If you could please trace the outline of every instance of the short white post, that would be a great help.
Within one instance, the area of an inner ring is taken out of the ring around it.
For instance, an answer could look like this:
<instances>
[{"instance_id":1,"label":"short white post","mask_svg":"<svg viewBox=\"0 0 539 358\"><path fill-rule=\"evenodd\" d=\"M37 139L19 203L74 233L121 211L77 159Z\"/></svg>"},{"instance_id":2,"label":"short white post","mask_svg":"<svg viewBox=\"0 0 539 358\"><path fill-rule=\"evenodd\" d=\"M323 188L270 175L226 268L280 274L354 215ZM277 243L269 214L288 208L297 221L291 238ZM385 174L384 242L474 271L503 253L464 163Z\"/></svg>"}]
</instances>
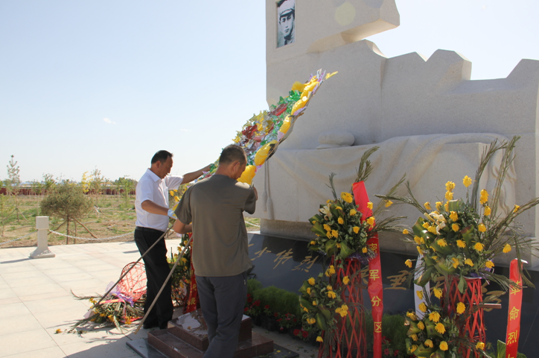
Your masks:
<instances>
[{"instance_id":1,"label":"short white post","mask_svg":"<svg viewBox=\"0 0 539 358\"><path fill-rule=\"evenodd\" d=\"M48 248L48 242L49 220L49 216L36 216L36 228L38 232L37 235L38 238L36 250L29 257L34 259L38 258L46 258L55 257L55 254L51 252Z\"/></svg>"}]
</instances>

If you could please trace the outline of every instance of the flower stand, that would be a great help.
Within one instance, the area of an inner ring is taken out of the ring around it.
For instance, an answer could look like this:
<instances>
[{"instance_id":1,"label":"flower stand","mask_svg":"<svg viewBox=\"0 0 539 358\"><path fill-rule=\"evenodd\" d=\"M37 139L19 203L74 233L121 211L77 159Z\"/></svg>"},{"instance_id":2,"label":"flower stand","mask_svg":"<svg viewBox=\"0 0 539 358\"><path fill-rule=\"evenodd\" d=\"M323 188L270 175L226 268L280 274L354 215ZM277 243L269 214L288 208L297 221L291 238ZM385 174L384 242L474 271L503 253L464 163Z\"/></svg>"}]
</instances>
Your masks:
<instances>
[{"instance_id":1,"label":"flower stand","mask_svg":"<svg viewBox=\"0 0 539 358\"><path fill-rule=\"evenodd\" d=\"M465 278L466 282L466 288L463 294L458 290L459 277L454 276L449 278L450 284L449 289L447 281L444 286L444 295L448 293L449 295L447 311L449 315L456 318L458 315L456 311L457 304L460 302L464 303L471 312L463 323L460 333L462 337L468 337L472 343L479 342L486 342L486 336L484 322L484 314L482 292L481 278ZM481 353L474 353L470 348L462 348L461 355L465 358L475 357L477 358L481 357ZM444 300L442 300L442 308Z\"/></svg>"},{"instance_id":2,"label":"flower stand","mask_svg":"<svg viewBox=\"0 0 539 358\"><path fill-rule=\"evenodd\" d=\"M345 261L344 268L338 268L336 274L337 280L335 285L344 286L342 293L342 299L349 308L349 312L347 316L343 317L337 314L337 330L334 339L335 349L325 349L324 344L320 345L318 358L322 358L326 352L330 358L367 358L367 352L365 317L363 309L363 305L361 267L360 260L348 258ZM351 280L346 286L342 281L346 276ZM332 258L331 264L334 263Z\"/></svg>"}]
</instances>

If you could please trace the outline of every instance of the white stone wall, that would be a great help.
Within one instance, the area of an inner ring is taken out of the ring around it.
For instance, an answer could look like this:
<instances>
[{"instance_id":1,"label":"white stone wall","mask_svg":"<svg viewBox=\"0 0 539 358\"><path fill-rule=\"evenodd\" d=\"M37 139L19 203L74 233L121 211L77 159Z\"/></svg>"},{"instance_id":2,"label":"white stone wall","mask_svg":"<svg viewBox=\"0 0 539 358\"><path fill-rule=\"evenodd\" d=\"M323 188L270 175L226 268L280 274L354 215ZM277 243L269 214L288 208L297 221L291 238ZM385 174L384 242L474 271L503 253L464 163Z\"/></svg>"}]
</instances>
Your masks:
<instances>
[{"instance_id":1,"label":"white stone wall","mask_svg":"<svg viewBox=\"0 0 539 358\"><path fill-rule=\"evenodd\" d=\"M387 59L373 43L362 38L398 26L399 18L394 1L373 0L341 1L326 1L316 5L310 0L296 0L296 43L279 48L275 47L276 19L275 1L267 0L267 99L270 104L289 92L292 82L306 79L319 68L340 73L324 83L310 104L306 114L298 119L293 132L270 161L270 176L266 179L263 170L257 173L254 184L263 192L265 178L269 184L274 212L273 218L259 206L254 216L265 219L262 229L272 226L270 220L304 223L330 194L325 185L330 172L336 172L338 182L345 186L353 180L353 173L364 150L374 144L381 145L380 151L374 155L376 167L367 185L370 195L381 193L394 183L385 179L397 179L405 173L417 183L414 192L421 201L443 196L443 185L448 179L460 184L464 174L473 177L482 149L491 137L509 138L517 134L523 138L517 143L516 180L513 199L520 205L539 195L537 162L538 154L537 124L539 117L539 60L522 60L506 79L470 81L471 63L464 56L452 51L438 50L428 60L415 53ZM351 133L355 138L354 147L316 150L319 136L336 131ZM533 237L539 237L538 210L531 210L520 217L524 231ZM343 4L354 7L355 18L346 26L340 25L335 14ZM418 216L412 208L401 212L413 219ZM424 152L420 148L437 147L436 152ZM402 160L414 163L411 167L399 165ZM406 159L398 150L406 147ZM396 138L405 146L395 146Z\"/></svg>"}]
</instances>

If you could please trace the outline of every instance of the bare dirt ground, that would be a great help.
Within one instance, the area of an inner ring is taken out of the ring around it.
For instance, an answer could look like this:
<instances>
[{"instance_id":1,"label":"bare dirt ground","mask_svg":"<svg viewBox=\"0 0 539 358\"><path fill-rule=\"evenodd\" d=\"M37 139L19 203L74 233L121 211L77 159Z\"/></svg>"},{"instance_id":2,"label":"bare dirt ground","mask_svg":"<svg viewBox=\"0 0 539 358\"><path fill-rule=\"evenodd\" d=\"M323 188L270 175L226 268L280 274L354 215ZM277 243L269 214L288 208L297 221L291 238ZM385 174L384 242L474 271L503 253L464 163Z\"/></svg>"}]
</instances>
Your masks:
<instances>
[{"instance_id":1,"label":"bare dirt ground","mask_svg":"<svg viewBox=\"0 0 539 358\"><path fill-rule=\"evenodd\" d=\"M78 243L87 243L133 241L133 235L128 235L114 239L106 239L117 236L132 233L135 228L136 216L134 205L135 195L128 196L112 195L89 196L94 205L90 213L78 223L70 222L70 235L81 239L68 238L66 243L66 237L50 233L48 237L48 246ZM27 196L19 195L17 198L19 210L18 219L15 208L15 198L10 197L8 207L13 212L6 216L0 216L0 248L37 246L37 236L35 227L36 221L35 217L40 215L39 204L44 196L31 195ZM66 235L66 225L63 219L53 217L49 219L49 229ZM251 218L246 218L246 225L249 232L259 230L259 219ZM3 243L21 237L30 233L35 233L28 237L1 245ZM96 240L92 235L98 238L107 240ZM88 237L93 240L83 240Z\"/></svg>"}]
</instances>

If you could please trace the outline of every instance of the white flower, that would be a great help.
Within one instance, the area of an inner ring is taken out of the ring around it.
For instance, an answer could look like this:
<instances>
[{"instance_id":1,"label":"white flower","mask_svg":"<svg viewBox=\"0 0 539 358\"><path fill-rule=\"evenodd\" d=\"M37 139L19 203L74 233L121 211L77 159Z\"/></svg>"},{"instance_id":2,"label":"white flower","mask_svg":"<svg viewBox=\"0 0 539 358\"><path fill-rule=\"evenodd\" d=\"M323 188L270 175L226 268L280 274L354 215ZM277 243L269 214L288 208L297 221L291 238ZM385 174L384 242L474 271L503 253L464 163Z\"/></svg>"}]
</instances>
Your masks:
<instances>
[{"instance_id":1,"label":"white flower","mask_svg":"<svg viewBox=\"0 0 539 358\"><path fill-rule=\"evenodd\" d=\"M323 214L328 216L330 218L332 217L331 210L330 212L329 205L327 205L323 207L318 210L323 213Z\"/></svg>"}]
</instances>

